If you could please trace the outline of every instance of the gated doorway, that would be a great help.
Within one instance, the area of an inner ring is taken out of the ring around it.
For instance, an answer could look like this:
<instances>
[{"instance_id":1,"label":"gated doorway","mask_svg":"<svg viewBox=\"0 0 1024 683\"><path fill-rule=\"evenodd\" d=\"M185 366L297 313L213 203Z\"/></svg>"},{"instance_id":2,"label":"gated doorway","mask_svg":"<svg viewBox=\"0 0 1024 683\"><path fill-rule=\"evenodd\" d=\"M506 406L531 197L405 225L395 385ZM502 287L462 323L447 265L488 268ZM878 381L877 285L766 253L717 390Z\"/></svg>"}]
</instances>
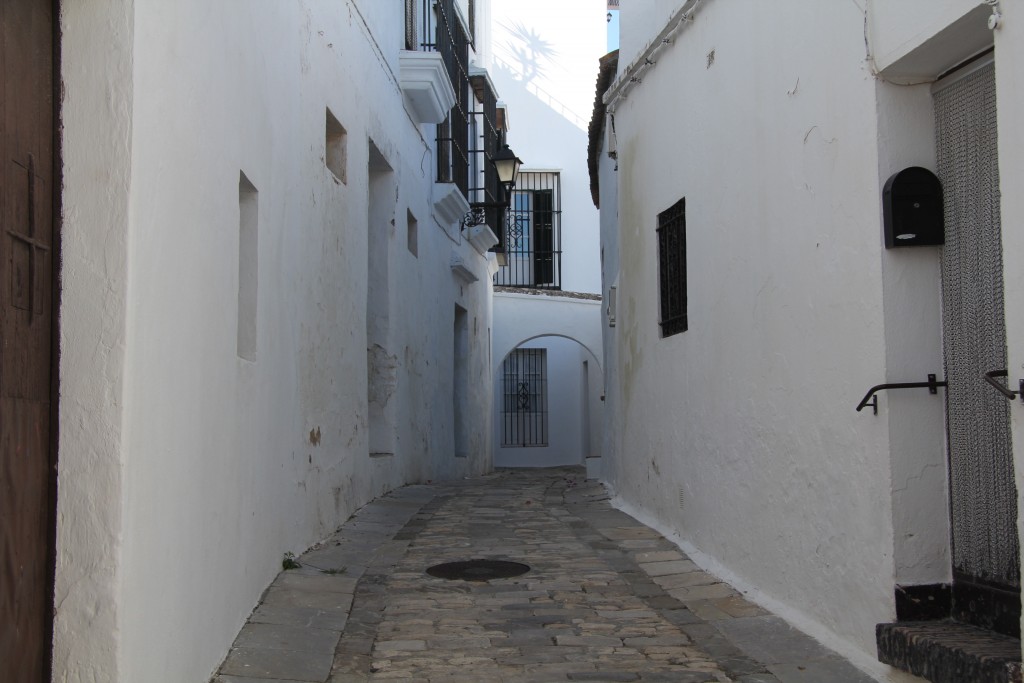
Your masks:
<instances>
[{"instance_id":1,"label":"gated doorway","mask_svg":"<svg viewBox=\"0 0 1024 683\"><path fill-rule=\"evenodd\" d=\"M959 620L1011 635L1020 635L1020 558L1017 528L1017 500L1009 425L1009 406L1006 397L983 379L1007 374L1007 356L1003 290L995 78L995 66L990 59L976 63L936 85L934 96L939 175L944 187L947 242L942 251L943 341L947 391L947 424L953 572L953 617Z\"/></svg>"},{"instance_id":2,"label":"gated doorway","mask_svg":"<svg viewBox=\"0 0 1024 683\"><path fill-rule=\"evenodd\" d=\"M498 467L547 467L585 464L587 458L601 456L593 445L600 443L600 416L602 378L597 359L588 348L575 339L558 335L543 335L523 342L506 354L500 363L495 378L495 405L494 464Z\"/></svg>"},{"instance_id":3,"label":"gated doorway","mask_svg":"<svg viewBox=\"0 0 1024 683\"><path fill-rule=\"evenodd\" d=\"M55 110L54 87L57 5L54 0L4 0L0 5L0 154L3 171L0 200L3 228L0 238L0 679L19 683L49 680L53 582L55 439L52 383L55 379L53 356L56 245L55 236Z\"/></svg>"}]
</instances>

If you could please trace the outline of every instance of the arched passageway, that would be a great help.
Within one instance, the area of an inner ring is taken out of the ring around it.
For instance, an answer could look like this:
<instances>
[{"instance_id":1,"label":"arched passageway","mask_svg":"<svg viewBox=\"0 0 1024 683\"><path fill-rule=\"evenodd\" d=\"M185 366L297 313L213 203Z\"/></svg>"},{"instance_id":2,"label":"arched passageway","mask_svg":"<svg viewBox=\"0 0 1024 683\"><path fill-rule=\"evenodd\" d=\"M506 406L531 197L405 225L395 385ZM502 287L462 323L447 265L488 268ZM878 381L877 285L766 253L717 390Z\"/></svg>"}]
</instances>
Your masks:
<instances>
[{"instance_id":1,"label":"arched passageway","mask_svg":"<svg viewBox=\"0 0 1024 683\"><path fill-rule=\"evenodd\" d=\"M600 457L600 432L603 386L601 369L596 355L579 341L564 335L542 335L520 343L500 360L495 379L494 464L498 467L546 467L584 464L587 457Z\"/></svg>"},{"instance_id":2,"label":"arched passageway","mask_svg":"<svg viewBox=\"0 0 1024 683\"><path fill-rule=\"evenodd\" d=\"M542 467L584 464L587 458L600 457L604 382L601 362L602 305L599 297L558 293L532 294L505 291L495 293L493 339L494 407L493 462L496 467Z\"/></svg>"}]
</instances>

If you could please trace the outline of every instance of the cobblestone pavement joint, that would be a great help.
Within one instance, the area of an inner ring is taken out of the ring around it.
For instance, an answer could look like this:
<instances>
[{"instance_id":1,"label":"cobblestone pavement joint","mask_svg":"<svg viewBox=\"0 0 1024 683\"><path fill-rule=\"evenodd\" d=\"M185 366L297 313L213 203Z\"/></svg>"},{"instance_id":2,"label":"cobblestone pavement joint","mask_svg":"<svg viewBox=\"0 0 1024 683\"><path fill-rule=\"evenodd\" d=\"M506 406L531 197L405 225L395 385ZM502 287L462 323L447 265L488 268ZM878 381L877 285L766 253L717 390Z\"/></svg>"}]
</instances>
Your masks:
<instances>
[{"instance_id":1,"label":"cobblestone pavement joint","mask_svg":"<svg viewBox=\"0 0 1024 683\"><path fill-rule=\"evenodd\" d=\"M663 536L610 506L604 487L584 478L582 467L534 470L501 470L485 477L459 482L405 487L364 507L329 540L298 558L302 568L283 571L268 590L231 648L213 683L359 683L377 681L469 683L551 683L558 681L677 683L870 683L874 680L825 647L747 600L729 585L704 572ZM426 568L441 562L494 558L529 564L532 571L517 577L480 582L450 581L426 575Z\"/></svg>"}]
</instances>

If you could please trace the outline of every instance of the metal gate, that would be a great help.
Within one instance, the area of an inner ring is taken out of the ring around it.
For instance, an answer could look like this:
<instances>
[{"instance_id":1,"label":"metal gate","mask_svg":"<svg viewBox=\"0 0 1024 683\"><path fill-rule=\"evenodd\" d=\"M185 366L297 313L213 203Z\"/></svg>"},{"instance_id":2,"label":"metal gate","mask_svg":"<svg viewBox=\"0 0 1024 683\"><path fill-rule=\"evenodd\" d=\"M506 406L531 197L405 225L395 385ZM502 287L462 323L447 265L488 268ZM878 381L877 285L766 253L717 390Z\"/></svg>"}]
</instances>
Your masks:
<instances>
[{"instance_id":1,"label":"metal gate","mask_svg":"<svg viewBox=\"0 0 1024 683\"><path fill-rule=\"evenodd\" d=\"M503 364L503 431L502 446L548 446L547 365L546 349L514 349L506 358Z\"/></svg>"},{"instance_id":2,"label":"metal gate","mask_svg":"<svg viewBox=\"0 0 1024 683\"><path fill-rule=\"evenodd\" d=\"M944 182L946 243L942 253L943 328L945 369L947 381L947 419L954 584L954 617L1003 632L1019 632L1020 568L1015 484L1009 426L1008 400L984 381L984 373L1006 370L1007 357L1004 312L994 66L990 62L937 87L934 96L939 177Z\"/></svg>"}]
</instances>

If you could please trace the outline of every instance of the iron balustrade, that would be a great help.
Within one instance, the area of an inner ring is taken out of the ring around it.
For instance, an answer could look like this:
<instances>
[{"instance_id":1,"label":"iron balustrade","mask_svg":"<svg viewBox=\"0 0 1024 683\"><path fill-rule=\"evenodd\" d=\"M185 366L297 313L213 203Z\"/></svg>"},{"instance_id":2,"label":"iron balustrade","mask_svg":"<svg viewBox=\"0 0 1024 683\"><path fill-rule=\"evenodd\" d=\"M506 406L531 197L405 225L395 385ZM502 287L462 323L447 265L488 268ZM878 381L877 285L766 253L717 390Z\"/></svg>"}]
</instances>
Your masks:
<instances>
[{"instance_id":1,"label":"iron balustrade","mask_svg":"<svg viewBox=\"0 0 1024 683\"><path fill-rule=\"evenodd\" d=\"M470 95L469 53L470 39L461 21L456 15L455 0L423 0L418 24L420 29L420 50L439 52L456 96L456 103L445 120L436 126L437 162L437 181L454 183L468 200L469 192L469 123L471 108Z\"/></svg>"},{"instance_id":2,"label":"iron balustrade","mask_svg":"<svg viewBox=\"0 0 1024 683\"><path fill-rule=\"evenodd\" d=\"M444 121L436 126L436 181L455 184L470 204L481 206L487 224L496 231L499 242L492 250L501 251L505 245L504 215L499 206L507 201L490 161L504 145L504 134L498 121L497 98L484 71L469 68L469 47L473 45L476 13L474 0L468 0L468 32L457 12L455 0L406 0L406 46L418 46L419 51L439 52L456 96L455 104Z\"/></svg>"},{"instance_id":3,"label":"iron balustrade","mask_svg":"<svg viewBox=\"0 0 1024 683\"><path fill-rule=\"evenodd\" d=\"M468 198L470 204L483 208L485 223L493 229L499 241L492 250L503 251L506 240L506 231L504 227L504 211L500 205L505 202L506 197L491 161L504 144L504 136L497 124L497 98L486 75L477 72L471 76L470 81L475 97L476 104L471 115L470 140L472 147L469 151L470 165L469 169L470 183Z\"/></svg>"}]
</instances>

